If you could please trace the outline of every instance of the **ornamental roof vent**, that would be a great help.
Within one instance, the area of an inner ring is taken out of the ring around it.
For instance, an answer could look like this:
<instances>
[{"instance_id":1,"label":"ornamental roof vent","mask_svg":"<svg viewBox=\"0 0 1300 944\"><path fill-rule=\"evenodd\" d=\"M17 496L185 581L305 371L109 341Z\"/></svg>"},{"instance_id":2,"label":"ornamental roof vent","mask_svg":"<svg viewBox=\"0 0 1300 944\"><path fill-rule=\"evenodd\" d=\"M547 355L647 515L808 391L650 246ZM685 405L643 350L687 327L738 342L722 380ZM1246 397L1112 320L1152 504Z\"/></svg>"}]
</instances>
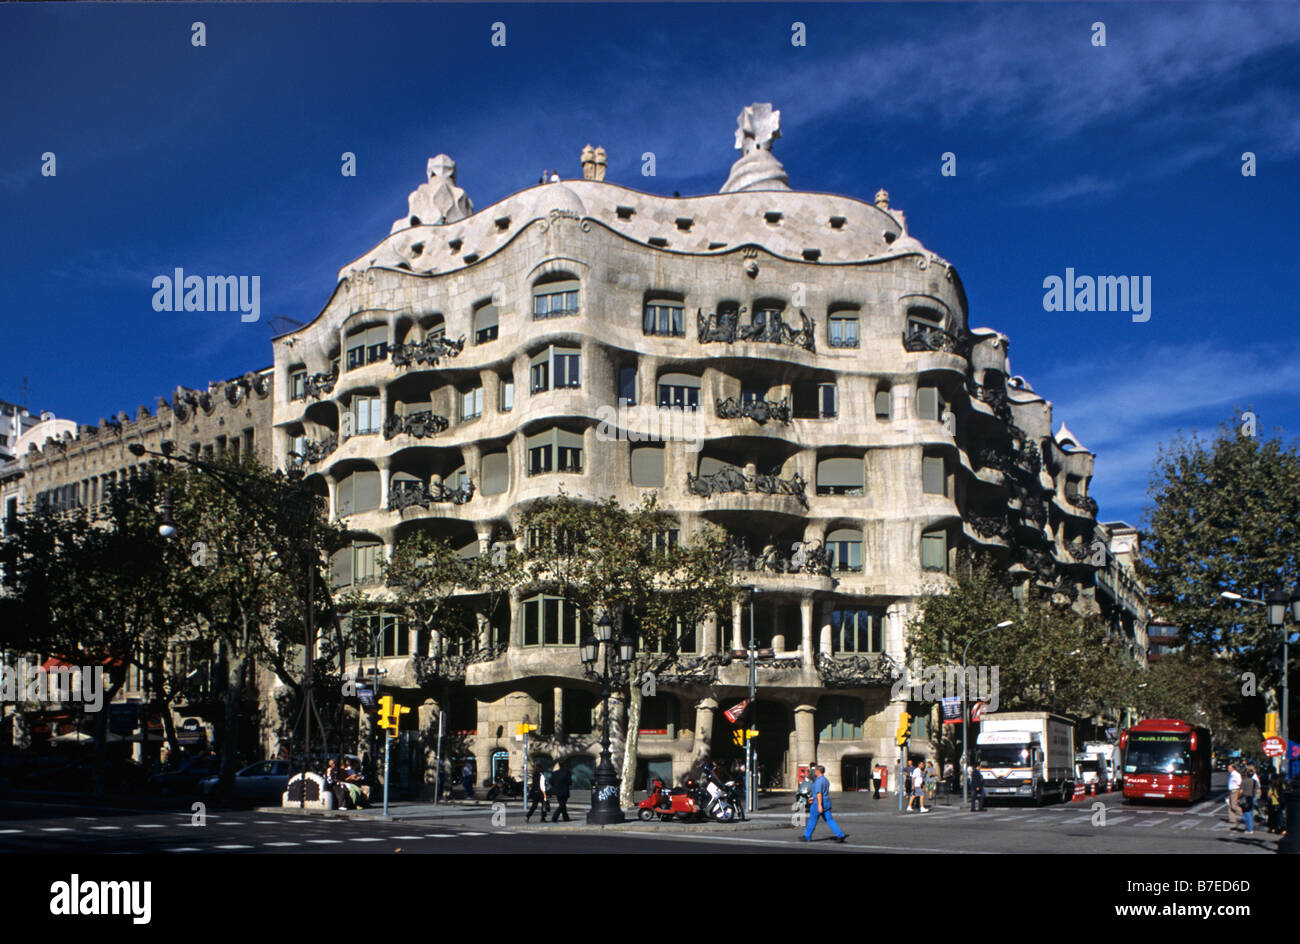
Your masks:
<instances>
[{"instance_id":1,"label":"ornamental roof vent","mask_svg":"<svg viewBox=\"0 0 1300 944\"><path fill-rule=\"evenodd\" d=\"M743 152L732 168L729 176L719 193L780 190L789 192L788 176L782 164L771 152L772 144L780 135L780 111L773 109L771 103L755 103L744 108L737 119L738 128L735 134L735 147Z\"/></svg>"}]
</instances>

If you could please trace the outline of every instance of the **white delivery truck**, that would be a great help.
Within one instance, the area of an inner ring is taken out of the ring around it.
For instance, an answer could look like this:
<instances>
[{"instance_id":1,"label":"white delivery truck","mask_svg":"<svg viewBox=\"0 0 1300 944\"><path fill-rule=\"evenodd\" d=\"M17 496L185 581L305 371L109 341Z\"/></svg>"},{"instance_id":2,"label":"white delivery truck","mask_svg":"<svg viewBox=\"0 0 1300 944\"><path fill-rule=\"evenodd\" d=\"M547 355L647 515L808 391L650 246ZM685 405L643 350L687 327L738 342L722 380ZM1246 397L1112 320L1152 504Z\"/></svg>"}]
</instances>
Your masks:
<instances>
[{"instance_id":1,"label":"white delivery truck","mask_svg":"<svg viewBox=\"0 0 1300 944\"><path fill-rule=\"evenodd\" d=\"M1105 741L1089 741L1084 743L1083 750L1076 755L1076 770L1080 782L1086 785L1097 783L1096 791L1101 792L1119 788L1120 784L1118 745Z\"/></svg>"},{"instance_id":2,"label":"white delivery truck","mask_svg":"<svg viewBox=\"0 0 1300 944\"><path fill-rule=\"evenodd\" d=\"M1075 752L1074 723L1065 717L1045 712L1003 712L984 715L977 739L978 764L983 780L985 794L988 799L1031 799L1037 806L1046 798L1068 800L1073 796Z\"/></svg>"}]
</instances>

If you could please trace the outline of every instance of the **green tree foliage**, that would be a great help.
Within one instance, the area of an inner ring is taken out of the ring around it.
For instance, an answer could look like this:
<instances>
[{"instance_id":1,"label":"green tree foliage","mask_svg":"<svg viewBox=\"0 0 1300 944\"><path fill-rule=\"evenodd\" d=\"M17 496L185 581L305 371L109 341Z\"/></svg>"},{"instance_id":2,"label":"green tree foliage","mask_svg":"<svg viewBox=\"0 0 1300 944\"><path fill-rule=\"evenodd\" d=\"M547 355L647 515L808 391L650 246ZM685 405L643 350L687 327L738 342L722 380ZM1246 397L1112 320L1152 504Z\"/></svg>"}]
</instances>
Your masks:
<instances>
[{"instance_id":1,"label":"green tree foliage","mask_svg":"<svg viewBox=\"0 0 1300 944\"><path fill-rule=\"evenodd\" d=\"M725 558L726 536L714 527L700 528L687 543L669 544L668 533L680 529L676 519L659 508L653 495L634 508L623 508L613 497L601 503L580 502L562 494L535 503L522 514L520 529L524 539L521 566L525 591L549 590L576 604L589 619L609 614L621 632L634 636L639 655L620 678L620 698L629 706L625 728L618 713L611 711L611 749L617 757L621 745L624 770L622 802L629 806L636 759L642 689L654 686L653 675L675 662L678 655L677 626L698 627L709 613L729 614L736 591L732 572L718 563Z\"/></svg>"},{"instance_id":2,"label":"green tree foliage","mask_svg":"<svg viewBox=\"0 0 1300 944\"><path fill-rule=\"evenodd\" d=\"M1212 441L1182 435L1163 447L1153 469L1144 537L1145 565L1142 572L1158 615L1178 627L1183 644L1194 653L1224 655L1234 673L1253 672L1261 692L1280 687L1282 633L1268 627L1264 607L1225 601L1218 595L1229 590L1248 598L1265 599L1275 589L1293 593L1300 584L1300 453L1294 440L1288 447L1278 438L1263 439L1223 425ZM1259 704L1239 705L1258 719Z\"/></svg>"},{"instance_id":3,"label":"green tree foliage","mask_svg":"<svg viewBox=\"0 0 1300 944\"><path fill-rule=\"evenodd\" d=\"M923 682L948 666L961 667L964 647L969 643L968 666L998 667L998 711L1041 710L1083 717L1116 712L1128 703L1134 680L1132 663L1125 647L1109 635L1100 620L1030 595L1024 602L1015 598L1004 570L990 558L963 554L950 582L928 588L919 600L917 613L908 624L906 654L913 681ZM992 629L1005 620L1014 620L1012 627ZM950 743L945 752L956 753ZM944 737L957 736L945 730Z\"/></svg>"}]
</instances>

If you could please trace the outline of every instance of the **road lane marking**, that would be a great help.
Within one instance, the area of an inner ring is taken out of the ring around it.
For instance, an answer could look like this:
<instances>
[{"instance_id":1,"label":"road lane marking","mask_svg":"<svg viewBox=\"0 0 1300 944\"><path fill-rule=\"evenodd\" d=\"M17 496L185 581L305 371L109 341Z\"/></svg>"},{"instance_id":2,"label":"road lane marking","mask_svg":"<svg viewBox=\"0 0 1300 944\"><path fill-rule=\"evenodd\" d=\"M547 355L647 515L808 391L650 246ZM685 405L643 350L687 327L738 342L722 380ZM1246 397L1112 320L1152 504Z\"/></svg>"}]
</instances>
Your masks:
<instances>
[{"instance_id":1,"label":"road lane marking","mask_svg":"<svg viewBox=\"0 0 1300 944\"><path fill-rule=\"evenodd\" d=\"M197 852L201 850L197 847L180 847L163 850L170 853L176 853Z\"/></svg>"},{"instance_id":2,"label":"road lane marking","mask_svg":"<svg viewBox=\"0 0 1300 944\"><path fill-rule=\"evenodd\" d=\"M307 841L316 844L338 844L342 843L342 840L334 839L313 839Z\"/></svg>"},{"instance_id":3,"label":"road lane marking","mask_svg":"<svg viewBox=\"0 0 1300 944\"><path fill-rule=\"evenodd\" d=\"M455 834L426 834L423 838L454 838Z\"/></svg>"},{"instance_id":4,"label":"road lane marking","mask_svg":"<svg viewBox=\"0 0 1300 944\"><path fill-rule=\"evenodd\" d=\"M102 826L97 826L89 827L93 830L119 830L122 828L118 826L107 825Z\"/></svg>"},{"instance_id":5,"label":"road lane marking","mask_svg":"<svg viewBox=\"0 0 1300 944\"><path fill-rule=\"evenodd\" d=\"M217 845L215 848L228 850L241 849L250 849L254 847L248 845L234 844Z\"/></svg>"},{"instance_id":6,"label":"road lane marking","mask_svg":"<svg viewBox=\"0 0 1300 944\"><path fill-rule=\"evenodd\" d=\"M0 829L0 834L14 834L21 833L24 831L21 829Z\"/></svg>"},{"instance_id":7,"label":"road lane marking","mask_svg":"<svg viewBox=\"0 0 1300 944\"><path fill-rule=\"evenodd\" d=\"M262 844L269 847L291 847L301 845L299 842L281 841L283 842L269 842Z\"/></svg>"},{"instance_id":8,"label":"road lane marking","mask_svg":"<svg viewBox=\"0 0 1300 944\"><path fill-rule=\"evenodd\" d=\"M40 829L41 831L52 832L56 832L71 831L71 827L45 827Z\"/></svg>"},{"instance_id":9,"label":"road lane marking","mask_svg":"<svg viewBox=\"0 0 1300 944\"><path fill-rule=\"evenodd\" d=\"M1142 822L1138 822L1134 824L1135 828L1147 828L1156 826L1167 821L1168 820L1161 820L1149 819Z\"/></svg>"},{"instance_id":10,"label":"road lane marking","mask_svg":"<svg viewBox=\"0 0 1300 944\"><path fill-rule=\"evenodd\" d=\"M386 840L382 837L353 837L352 841L359 842L379 842Z\"/></svg>"},{"instance_id":11,"label":"road lane marking","mask_svg":"<svg viewBox=\"0 0 1300 944\"><path fill-rule=\"evenodd\" d=\"M459 835L464 836L480 836L489 835L489 833L481 832L464 832Z\"/></svg>"},{"instance_id":12,"label":"road lane marking","mask_svg":"<svg viewBox=\"0 0 1300 944\"><path fill-rule=\"evenodd\" d=\"M136 828L146 829L161 828L166 828L161 824L136 824Z\"/></svg>"}]
</instances>

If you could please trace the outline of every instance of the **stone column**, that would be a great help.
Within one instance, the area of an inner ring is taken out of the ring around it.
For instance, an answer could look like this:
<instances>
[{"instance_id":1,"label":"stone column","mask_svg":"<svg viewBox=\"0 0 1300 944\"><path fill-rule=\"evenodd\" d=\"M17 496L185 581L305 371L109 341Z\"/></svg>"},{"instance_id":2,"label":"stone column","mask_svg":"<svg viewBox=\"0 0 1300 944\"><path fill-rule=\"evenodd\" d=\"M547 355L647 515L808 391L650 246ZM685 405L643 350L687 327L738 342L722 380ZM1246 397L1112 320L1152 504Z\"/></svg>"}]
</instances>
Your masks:
<instances>
[{"instance_id":1,"label":"stone column","mask_svg":"<svg viewBox=\"0 0 1300 944\"><path fill-rule=\"evenodd\" d=\"M813 632L814 622L815 600L811 597L806 597L800 600L801 626L801 636L800 651L805 667L810 668L814 665L813 655L815 650Z\"/></svg>"},{"instance_id":2,"label":"stone column","mask_svg":"<svg viewBox=\"0 0 1300 944\"><path fill-rule=\"evenodd\" d=\"M702 622L701 631L702 635L699 644L700 655L715 654L718 650L718 639L719 621L717 613L709 613Z\"/></svg>"},{"instance_id":3,"label":"stone column","mask_svg":"<svg viewBox=\"0 0 1300 944\"><path fill-rule=\"evenodd\" d=\"M386 455L377 457L375 460L380 476L379 510L383 511L387 510L388 506L390 493L391 457Z\"/></svg>"},{"instance_id":4,"label":"stone column","mask_svg":"<svg viewBox=\"0 0 1300 944\"><path fill-rule=\"evenodd\" d=\"M424 759L424 774L421 792L422 798L431 798L436 790L439 720L439 705L434 699L430 698L417 708L419 731L419 739Z\"/></svg>"},{"instance_id":5,"label":"stone column","mask_svg":"<svg viewBox=\"0 0 1300 944\"><path fill-rule=\"evenodd\" d=\"M835 605L832 601L822 603L818 631L818 651L826 655L832 655L832 646L830 618L830 609Z\"/></svg>"},{"instance_id":6,"label":"stone column","mask_svg":"<svg viewBox=\"0 0 1300 944\"><path fill-rule=\"evenodd\" d=\"M692 763L697 764L710 755L712 742L715 715L718 705L717 701L712 698L704 698L697 701L696 712Z\"/></svg>"},{"instance_id":7,"label":"stone column","mask_svg":"<svg viewBox=\"0 0 1300 944\"><path fill-rule=\"evenodd\" d=\"M737 650L745 648L742 626L745 608L745 605L738 600L733 602L732 615L732 627L730 649Z\"/></svg>"},{"instance_id":8,"label":"stone column","mask_svg":"<svg viewBox=\"0 0 1300 944\"><path fill-rule=\"evenodd\" d=\"M563 688L559 686L555 686L552 693L553 703L554 734L557 739L564 737L564 713ZM539 722L541 705L539 701Z\"/></svg>"},{"instance_id":9,"label":"stone column","mask_svg":"<svg viewBox=\"0 0 1300 944\"><path fill-rule=\"evenodd\" d=\"M795 718L796 754L794 761L796 765L800 763L812 763L816 761L815 712L815 705L805 704L796 705L794 710ZM797 772L793 769L789 772L793 775ZM795 782L793 776L790 782Z\"/></svg>"}]
</instances>

